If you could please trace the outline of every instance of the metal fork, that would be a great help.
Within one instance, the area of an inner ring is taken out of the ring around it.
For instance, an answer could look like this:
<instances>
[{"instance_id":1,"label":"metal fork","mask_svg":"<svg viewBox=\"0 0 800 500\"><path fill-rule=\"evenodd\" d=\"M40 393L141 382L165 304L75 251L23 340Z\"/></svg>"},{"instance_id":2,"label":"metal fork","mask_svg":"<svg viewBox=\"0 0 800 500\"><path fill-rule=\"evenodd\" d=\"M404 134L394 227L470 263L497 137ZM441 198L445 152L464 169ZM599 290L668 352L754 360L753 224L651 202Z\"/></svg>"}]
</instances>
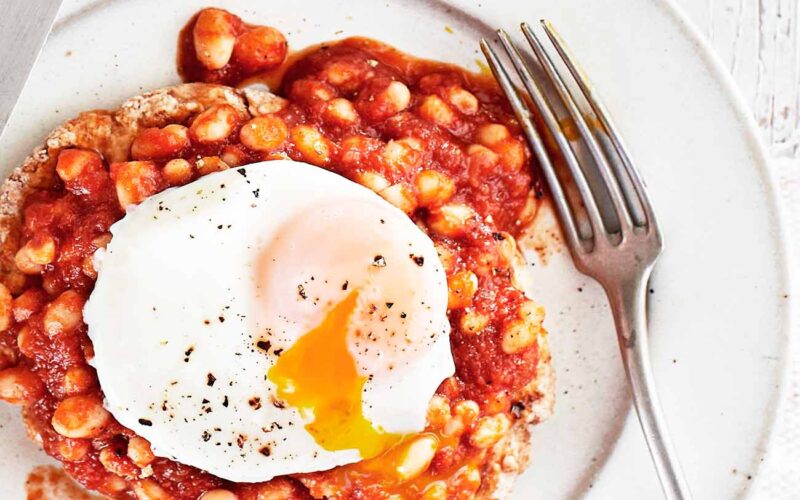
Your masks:
<instances>
[{"instance_id":1,"label":"metal fork","mask_svg":"<svg viewBox=\"0 0 800 500\"><path fill-rule=\"evenodd\" d=\"M589 168L579 157L562 129L553 106L527 64L506 32L498 29L498 38L551 137L555 142L577 190L580 202L576 203L567 196L542 138L534 125L533 114L512 83L508 72L487 40L481 39L481 48L494 75L510 102L548 183L574 263L579 270L599 282L607 294L615 322L623 362L630 385L635 407L666 498L670 500L691 498L670 442L660 409L652 376L648 349L645 305L647 282L663 245L653 209L641 177L608 114L598 98L594 89L579 69L573 57L551 24L542 20L544 31L600 123L596 134L605 139L603 144L593 132L576 101L574 94L536 33L525 22L520 27L546 76L575 125L599 178L593 183L586 179ZM604 188L616 226L601 214L598 188ZM588 221L591 235L579 223L579 214Z\"/></svg>"}]
</instances>

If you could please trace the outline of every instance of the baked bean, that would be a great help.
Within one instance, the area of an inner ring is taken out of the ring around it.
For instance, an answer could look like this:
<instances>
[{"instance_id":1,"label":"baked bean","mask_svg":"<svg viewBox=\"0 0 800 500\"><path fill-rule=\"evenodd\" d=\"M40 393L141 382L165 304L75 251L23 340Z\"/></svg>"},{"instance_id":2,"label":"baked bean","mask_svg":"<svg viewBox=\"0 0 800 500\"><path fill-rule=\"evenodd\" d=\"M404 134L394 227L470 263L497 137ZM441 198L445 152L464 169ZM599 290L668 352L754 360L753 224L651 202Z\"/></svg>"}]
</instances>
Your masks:
<instances>
[{"instance_id":1,"label":"baked bean","mask_svg":"<svg viewBox=\"0 0 800 500\"><path fill-rule=\"evenodd\" d=\"M476 219L477 215L471 207L461 204L446 204L431 211L428 220L429 225L433 231L442 236L454 237L462 235L465 231L468 224Z\"/></svg>"},{"instance_id":2,"label":"baked bean","mask_svg":"<svg viewBox=\"0 0 800 500\"><path fill-rule=\"evenodd\" d=\"M378 139L361 136L350 136L343 139L340 143L339 148L340 152L339 157L339 161L342 165L354 168L361 168L368 160L372 152L376 151L382 147L384 143Z\"/></svg>"},{"instance_id":3,"label":"baked bean","mask_svg":"<svg viewBox=\"0 0 800 500\"><path fill-rule=\"evenodd\" d=\"M299 494L292 483L285 478L279 477L265 483L257 484L255 488L258 500L285 500L289 499L302 498L302 495Z\"/></svg>"},{"instance_id":4,"label":"baked bean","mask_svg":"<svg viewBox=\"0 0 800 500\"><path fill-rule=\"evenodd\" d=\"M357 104L360 112L367 119L374 122L382 121L401 112L409 107L411 100L411 94L409 89L404 83L397 81L390 81L376 91L374 87L379 87L378 83L373 84L371 91L362 92L357 100Z\"/></svg>"},{"instance_id":5,"label":"baked bean","mask_svg":"<svg viewBox=\"0 0 800 500\"><path fill-rule=\"evenodd\" d=\"M422 99L418 112L420 116L424 119L442 127L448 127L454 124L456 118L455 114L448 104L437 95L429 95Z\"/></svg>"},{"instance_id":6,"label":"baked bean","mask_svg":"<svg viewBox=\"0 0 800 500\"><path fill-rule=\"evenodd\" d=\"M474 466L470 465L466 465L457 470L450 480L450 486L454 491L458 491L463 493L470 492L475 492L480 487L481 481L481 475L479 470ZM473 498L473 495L467 494L464 498Z\"/></svg>"},{"instance_id":7,"label":"baked bean","mask_svg":"<svg viewBox=\"0 0 800 500\"><path fill-rule=\"evenodd\" d=\"M56 447L61 458L66 461L71 462L81 461L88 453L91 449L91 441L84 439L75 439L58 436Z\"/></svg>"},{"instance_id":8,"label":"baked bean","mask_svg":"<svg viewBox=\"0 0 800 500\"><path fill-rule=\"evenodd\" d=\"M63 293L47 306L45 312L43 320L44 329L48 336L52 337L64 333L68 333L82 324L82 311L85 300L81 295L72 290L68 290Z\"/></svg>"},{"instance_id":9,"label":"baked bean","mask_svg":"<svg viewBox=\"0 0 800 500\"><path fill-rule=\"evenodd\" d=\"M156 482L150 479L145 479L134 482L133 490L138 500L172 500L172 496Z\"/></svg>"},{"instance_id":10,"label":"baked bean","mask_svg":"<svg viewBox=\"0 0 800 500\"><path fill-rule=\"evenodd\" d=\"M421 500L446 500L447 498L448 490L446 482L440 480L438 481L434 481L428 484L422 492Z\"/></svg>"},{"instance_id":11,"label":"baked bean","mask_svg":"<svg viewBox=\"0 0 800 500\"><path fill-rule=\"evenodd\" d=\"M99 398L88 395L79 395L65 398L57 406L51 422L56 432L63 436L71 438L93 438L99 435L111 419L110 414L103 407Z\"/></svg>"},{"instance_id":12,"label":"baked bean","mask_svg":"<svg viewBox=\"0 0 800 500\"><path fill-rule=\"evenodd\" d=\"M41 309L46 304L46 295L41 289L35 288L29 288L24 292L13 300L12 310L14 321L21 322L26 320L33 314Z\"/></svg>"},{"instance_id":13,"label":"baked bean","mask_svg":"<svg viewBox=\"0 0 800 500\"><path fill-rule=\"evenodd\" d=\"M332 147L330 141L326 138L314 127L306 125L292 127L290 134L292 142L301 159L318 166L325 166L331 161Z\"/></svg>"},{"instance_id":14,"label":"baked bean","mask_svg":"<svg viewBox=\"0 0 800 500\"><path fill-rule=\"evenodd\" d=\"M462 113L466 115L474 115L479 110L479 101L472 93L459 86L453 86L446 89L445 93L447 101L454 107Z\"/></svg>"},{"instance_id":15,"label":"baked bean","mask_svg":"<svg viewBox=\"0 0 800 500\"><path fill-rule=\"evenodd\" d=\"M10 291L4 284L0 283L0 331L6 331L11 325L13 317L13 299Z\"/></svg>"},{"instance_id":16,"label":"baked bean","mask_svg":"<svg viewBox=\"0 0 800 500\"><path fill-rule=\"evenodd\" d=\"M448 309L453 309L466 307L472 305L472 300L478 288L478 278L473 272L467 270L456 273L448 278Z\"/></svg>"},{"instance_id":17,"label":"baked bean","mask_svg":"<svg viewBox=\"0 0 800 500\"><path fill-rule=\"evenodd\" d=\"M0 371L0 399L10 404L23 405L34 401L44 394L45 387L42 381L32 372L26 368L22 367L12 367Z\"/></svg>"},{"instance_id":18,"label":"baked bean","mask_svg":"<svg viewBox=\"0 0 800 500\"><path fill-rule=\"evenodd\" d=\"M404 183L399 183L390 186L377 193L387 201L407 214L411 214L416 209L417 203L411 188Z\"/></svg>"},{"instance_id":19,"label":"baked bean","mask_svg":"<svg viewBox=\"0 0 800 500\"><path fill-rule=\"evenodd\" d=\"M162 170L162 174L169 185L173 186L185 184L192 178L193 170L191 163L184 159L178 158L169 161L165 164Z\"/></svg>"},{"instance_id":20,"label":"baked bean","mask_svg":"<svg viewBox=\"0 0 800 500\"><path fill-rule=\"evenodd\" d=\"M332 125L345 126L352 125L358 122L359 116L353 104L345 98L336 98L329 101L325 107L322 116L325 122Z\"/></svg>"},{"instance_id":21,"label":"baked bean","mask_svg":"<svg viewBox=\"0 0 800 500\"><path fill-rule=\"evenodd\" d=\"M17 337L17 346L21 353L25 356L32 359L35 357L37 351L36 344L36 338L35 334L29 325L25 324L18 332Z\"/></svg>"},{"instance_id":22,"label":"baked bean","mask_svg":"<svg viewBox=\"0 0 800 500\"><path fill-rule=\"evenodd\" d=\"M102 489L104 492L115 493L120 493L129 490L129 486L128 482L124 479L120 477L113 474L108 474L106 478L104 479Z\"/></svg>"},{"instance_id":23,"label":"baked bean","mask_svg":"<svg viewBox=\"0 0 800 500\"><path fill-rule=\"evenodd\" d=\"M382 175L371 171L365 171L357 174L355 181L377 193L389 187L390 185L389 181Z\"/></svg>"},{"instance_id":24,"label":"baked bean","mask_svg":"<svg viewBox=\"0 0 800 500\"><path fill-rule=\"evenodd\" d=\"M415 138L408 137L396 140L390 140L381 150L380 157L383 164L396 173L404 173L418 166L421 161L421 153L423 149L421 141Z\"/></svg>"},{"instance_id":25,"label":"baked bean","mask_svg":"<svg viewBox=\"0 0 800 500\"><path fill-rule=\"evenodd\" d=\"M322 81L309 79L300 79L293 82L290 89L290 97L295 101L309 105L321 102L327 102L338 95L335 88Z\"/></svg>"},{"instance_id":26,"label":"baked bean","mask_svg":"<svg viewBox=\"0 0 800 500\"><path fill-rule=\"evenodd\" d=\"M62 383L62 388L66 396L72 396L84 393L91 389L95 384L95 377L91 367L79 365L68 368L65 374Z\"/></svg>"},{"instance_id":27,"label":"baked bean","mask_svg":"<svg viewBox=\"0 0 800 500\"><path fill-rule=\"evenodd\" d=\"M441 205L449 200L455 194L455 183L448 175L434 170L423 170L416 175L415 180L415 186L417 190L417 197L421 206L429 207Z\"/></svg>"},{"instance_id":28,"label":"baked bean","mask_svg":"<svg viewBox=\"0 0 800 500\"><path fill-rule=\"evenodd\" d=\"M542 333L542 324L544 317L544 309L532 301L528 300L521 305L518 311L518 318L507 323L504 327L501 346L503 351L507 354L514 354L522 351L530 347Z\"/></svg>"},{"instance_id":29,"label":"baked bean","mask_svg":"<svg viewBox=\"0 0 800 500\"><path fill-rule=\"evenodd\" d=\"M153 161L129 161L131 162L114 163L110 165L111 175L115 183L116 191L120 206L124 209L137 204L160 190L162 181L161 174Z\"/></svg>"},{"instance_id":30,"label":"baked bean","mask_svg":"<svg viewBox=\"0 0 800 500\"><path fill-rule=\"evenodd\" d=\"M450 404L446 397L436 394L431 399L428 406L426 417L429 428L436 430L444 426L447 421L451 417Z\"/></svg>"},{"instance_id":31,"label":"baked bean","mask_svg":"<svg viewBox=\"0 0 800 500\"><path fill-rule=\"evenodd\" d=\"M151 464L155 457L151 449L150 443L145 439L139 436L135 436L130 438L127 449L127 456L131 459L133 463L142 468L143 468Z\"/></svg>"},{"instance_id":32,"label":"baked bean","mask_svg":"<svg viewBox=\"0 0 800 500\"><path fill-rule=\"evenodd\" d=\"M191 139L202 144L213 144L226 140L234 130L239 120L239 113L234 107L228 104L217 104L210 107L196 116L189 129Z\"/></svg>"},{"instance_id":33,"label":"baked bean","mask_svg":"<svg viewBox=\"0 0 800 500\"><path fill-rule=\"evenodd\" d=\"M193 31L193 40L197 59L206 69L217 70L227 65L233 53L236 40L234 18L231 14L221 9L208 8L201 11L197 18Z\"/></svg>"},{"instance_id":34,"label":"baked bean","mask_svg":"<svg viewBox=\"0 0 800 500\"><path fill-rule=\"evenodd\" d=\"M477 144L473 144L467 148L468 160L468 171L470 184L474 187L478 187L485 181L486 177L496 170L500 160L500 156L489 148L485 146Z\"/></svg>"},{"instance_id":35,"label":"baked bean","mask_svg":"<svg viewBox=\"0 0 800 500\"><path fill-rule=\"evenodd\" d=\"M356 91L371 73L367 65L364 61L336 61L327 66L323 74L324 79L342 92L349 93Z\"/></svg>"},{"instance_id":36,"label":"baked bean","mask_svg":"<svg viewBox=\"0 0 800 500\"><path fill-rule=\"evenodd\" d=\"M483 330L488 325L490 318L485 314L469 309L464 312L459 320L459 325L462 332L470 334L476 334Z\"/></svg>"},{"instance_id":37,"label":"baked bean","mask_svg":"<svg viewBox=\"0 0 800 500\"><path fill-rule=\"evenodd\" d=\"M278 66L284 61L287 53L287 42L283 34L272 27L261 26L252 29L237 38L233 51L233 59L245 72L250 73L269 70Z\"/></svg>"},{"instance_id":38,"label":"baked bean","mask_svg":"<svg viewBox=\"0 0 800 500\"><path fill-rule=\"evenodd\" d=\"M529 194L526 198L525 203L520 211L518 218L521 226L526 226L534 221L539 208L540 202L534 189Z\"/></svg>"},{"instance_id":39,"label":"baked bean","mask_svg":"<svg viewBox=\"0 0 800 500\"><path fill-rule=\"evenodd\" d=\"M61 179L66 183L74 180L80 176L84 172L102 170L102 159L99 154L93 151L77 149L66 149L59 153L56 165L56 172Z\"/></svg>"},{"instance_id":40,"label":"baked bean","mask_svg":"<svg viewBox=\"0 0 800 500\"><path fill-rule=\"evenodd\" d=\"M252 150L260 152L271 152L280 148L286 142L288 135L288 128L283 120L274 115L266 115L264 116L256 117L245 123L240 132L240 139L243 145Z\"/></svg>"},{"instance_id":41,"label":"baked bean","mask_svg":"<svg viewBox=\"0 0 800 500\"><path fill-rule=\"evenodd\" d=\"M476 142L487 147L491 148L511 137L510 132L506 126L494 123L490 123L481 126L476 130L475 137Z\"/></svg>"},{"instance_id":42,"label":"baked bean","mask_svg":"<svg viewBox=\"0 0 800 500\"><path fill-rule=\"evenodd\" d=\"M221 152L220 157L226 164L233 168L248 163L248 158L249 156L245 148L239 144L233 145L226 145Z\"/></svg>"},{"instance_id":43,"label":"baked bean","mask_svg":"<svg viewBox=\"0 0 800 500\"><path fill-rule=\"evenodd\" d=\"M503 435L507 432L510 427L510 419L504 414L500 413L492 416L481 417L476 423L476 427L469 439L472 446L483 449L488 448L496 444Z\"/></svg>"},{"instance_id":44,"label":"baked bean","mask_svg":"<svg viewBox=\"0 0 800 500\"><path fill-rule=\"evenodd\" d=\"M215 172L226 170L230 168L219 156L207 156L201 158L196 161L196 165L199 175L202 176Z\"/></svg>"},{"instance_id":45,"label":"baked bean","mask_svg":"<svg viewBox=\"0 0 800 500\"><path fill-rule=\"evenodd\" d=\"M10 367L14 366L17 362L17 355L15 351L11 347L1 344L0 345L0 370Z\"/></svg>"},{"instance_id":46,"label":"baked bean","mask_svg":"<svg viewBox=\"0 0 800 500\"><path fill-rule=\"evenodd\" d=\"M141 131L134 140L131 147L131 155L134 160L148 160L172 158L180 154L189 144L188 129L181 125L175 124L171 124L161 128L148 128Z\"/></svg>"},{"instance_id":47,"label":"baked bean","mask_svg":"<svg viewBox=\"0 0 800 500\"><path fill-rule=\"evenodd\" d=\"M216 489L206 492L200 496L199 500L237 500L239 497L231 491L222 489Z\"/></svg>"},{"instance_id":48,"label":"baked bean","mask_svg":"<svg viewBox=\"0 0 800 500\"><path fill-rule=\"evenodd\" d=\"M417 477L425 471L429 466L436 452L438 446L438 442L437 438L431 435L424 435L413 440L407 447L400 461L396 466L395 471L399 479L406 481Z\"/></svg>"},{"instance_id":49,"label":"baked bean","mask_svg":"<svg viewBox=\"0 0 800 500\"><path fill-rule=\"evenodd\" d=\"M480 413L480 408L476 401L468 400L462 400L457 403L454 409L455 414L466 426L470 426Z\"/></svg>"},{"instance_id":50,"label":"baked bean","mask_svg":"<svg viewBox=\"0 0 800 500\"><path fill-rule=\"evenodd\" d=\"M524 167L527 160L525 148L521 141L514 139L508 139L494 146L494 151L498 153L500 157L500 163L504 168L510 172L516 172L520 170Z\"/></svg>"},{"instance_id":51,"label":"baked bean","mask_svg":"<svg viewBox=\"0 0 800 500\"><path fill-rule=\"evenodd\" d=\"M37 233L34 237L18 250L15 256L15 264L20 271L26 274L38 274L43 270L45 265L50 264L55 259L56 253L56 243L52 236L42 233Z\"/></svg>"},{"instance_id":52,"label":"baked bean","mask_svg":"<svg viewBox=\"0 0 800 500\"><path fill-rule=\"evenodd\" d=\"M516 241L510 233L504 232L498 232L500 240L498 243L498 249L500 258L507 264L511 264L517 261L519 254Z\"/></svg>"}]
</instances>

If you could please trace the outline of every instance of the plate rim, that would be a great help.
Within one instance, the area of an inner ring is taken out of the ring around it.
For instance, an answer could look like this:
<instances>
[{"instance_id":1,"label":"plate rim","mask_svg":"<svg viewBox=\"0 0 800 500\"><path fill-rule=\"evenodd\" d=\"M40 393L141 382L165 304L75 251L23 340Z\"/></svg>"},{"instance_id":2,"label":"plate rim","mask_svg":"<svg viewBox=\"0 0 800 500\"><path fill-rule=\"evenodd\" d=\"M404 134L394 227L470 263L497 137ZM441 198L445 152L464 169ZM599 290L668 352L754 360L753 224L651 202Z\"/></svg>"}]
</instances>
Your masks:
<instances>
[{"instance_id":1,"label":"plate rim","mask_svg":"<svg viewBox=\"0 0 800 500\"><path fill-rule=\"evenodd\" d=\"M791 337L797 326L799 317L795 292L799 289L797 268L791 262L790 257L797 244L792 241L788 226L787 208L781 199L776 172L771 168L772 160L760 135L760 130L751 109L740 88L724 65L720 56L709 41L676 0L654 0L654 4L666 13L683 32L684 37L695 45L695 52L704 63L710 75L720 86L720 93L726 97L738 122L742 125L747 144L763 185L768 211L772 220L772 238L775 242L774 261L780 276L776 283L778 292L785 295L774 300L780 315L779 320L781 327L778 334L782 349L777 375L777 387L769 406L759 446L763 454L763 460L755 460L753 478L759 479L764 467L770 460L770 452L776 438L775 429L778 419L787 402L790 362L792 347L796 341ZM760 489L758 481L754 481L740 492L745 497L751 497Z\"/></svg>"}]
</instances>

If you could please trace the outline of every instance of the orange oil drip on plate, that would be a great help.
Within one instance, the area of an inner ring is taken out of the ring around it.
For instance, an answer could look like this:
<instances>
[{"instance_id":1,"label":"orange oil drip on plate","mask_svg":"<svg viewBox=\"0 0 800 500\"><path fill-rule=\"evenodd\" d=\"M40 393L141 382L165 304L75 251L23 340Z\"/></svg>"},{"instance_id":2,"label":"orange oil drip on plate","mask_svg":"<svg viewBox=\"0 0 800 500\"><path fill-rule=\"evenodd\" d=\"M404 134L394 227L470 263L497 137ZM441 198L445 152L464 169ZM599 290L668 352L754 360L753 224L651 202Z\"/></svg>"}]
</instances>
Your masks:
<instances>
[{"instance_id":1,"label":"orange oil drip on plate","mask_svg":"<svg viewBox=\"0 0 800 500\"><path fill-rule=\"evenodd\" d=\"M363 458L370 458L380 454L400 440L402 436L386 432L369 421L363 414L362 396L367 377L359 374L355 359L348 349L347 335L351 318L358 305L358 291L353 291L346 298L331 309L320 324L301 337L281 355L268 373L268 379L277 386L277 394L284 401L298 409L305 418L311 418L305 427L321 447L329 451L357 449Z\"/></svg>"}]
</instances>

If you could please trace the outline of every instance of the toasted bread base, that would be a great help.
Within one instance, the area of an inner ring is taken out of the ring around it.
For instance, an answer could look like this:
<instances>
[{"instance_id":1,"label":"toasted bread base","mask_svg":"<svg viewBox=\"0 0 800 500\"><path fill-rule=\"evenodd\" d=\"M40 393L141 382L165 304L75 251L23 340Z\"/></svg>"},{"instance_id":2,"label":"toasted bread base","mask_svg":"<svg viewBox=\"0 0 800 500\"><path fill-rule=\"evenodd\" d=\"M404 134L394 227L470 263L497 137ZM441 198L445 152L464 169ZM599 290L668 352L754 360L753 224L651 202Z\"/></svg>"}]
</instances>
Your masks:
<instances>
[{"instance_id":1,"label":"toasted bread base","mask_svg":"<svg viewBox=\"0 0 800 500\"><path fill-rule=\"evenodd\" d=\"M16 268L14 257L19 247L23 203L28 196L36 191L51 188L56 181L55 164L59 151L69 148L80 148L98 151L108 162L126 161L133 140L141 129L151 127L162 127L168 124L182 121L214 104L225 103L232 105L244 115L254 116L269 112L278 98L263 91L253 90L240 91L229 87L198 83L191 83L164 88L129 99L116 111L92 111L83 113L52 131L41 145L9 176L0 189L0 277L13 293L19 293L25 285L25 278ZM489 451L491 457L482 473L483 482L478 493L478 498L497 499L509 497L517 475L525 469L529 456L531 427L545 419L552 413L554 398L554 382L546 336L542 335L538 340L539 360L536 379L527 387L527 396L509 433ZM31 422L26 422L31 437L36 441L39 434ZM515 267L517 273L523 272L523 266L519 263Z\"/></svg>"}]
</instances>

